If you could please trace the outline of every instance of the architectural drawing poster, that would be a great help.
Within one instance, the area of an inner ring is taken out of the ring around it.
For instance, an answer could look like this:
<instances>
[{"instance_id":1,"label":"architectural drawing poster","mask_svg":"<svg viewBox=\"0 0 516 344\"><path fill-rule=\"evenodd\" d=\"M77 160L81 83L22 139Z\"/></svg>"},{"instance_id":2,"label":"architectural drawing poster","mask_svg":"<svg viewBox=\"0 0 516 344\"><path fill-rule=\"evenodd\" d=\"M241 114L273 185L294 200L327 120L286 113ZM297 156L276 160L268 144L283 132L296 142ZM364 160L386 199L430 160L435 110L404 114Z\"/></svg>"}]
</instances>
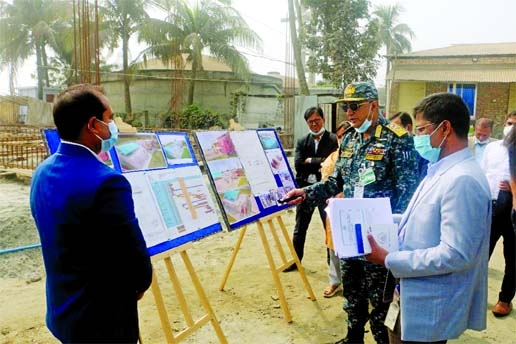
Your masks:
<instances>
[{"instance_id":1,"label":"architectural drawing poster","mask_svg":"<svg viewBox=\"0 0 516 344\"><path fill-rule=\"evenodd\" d=\"M153 255L222 230L215 204L210 194L209 188L201 172L186 133L173 132L120 134L118 142L109 153L102 153L98 155L106 164L123 173L131 184L136 214L150 254ZM44 136L51 154L57 150L60 141L56 129L44 129Z\"/></svg>"},{"instance_id":2,"label":"architectural drawing poster","mask_svg":"<svg viewBox=\"0 0 516 344\"><path fill-rule=\"evenodd\" d=\"M286 208L288 205L281 205L276 201L290 190L295 187L293 175L274 129L261 129L259 130L229 131L204 131L196 132L196 139L207 168L208 173L217 195L227 223L230 229L234 229L268 215Z\"/></svg>"}]
</instances>

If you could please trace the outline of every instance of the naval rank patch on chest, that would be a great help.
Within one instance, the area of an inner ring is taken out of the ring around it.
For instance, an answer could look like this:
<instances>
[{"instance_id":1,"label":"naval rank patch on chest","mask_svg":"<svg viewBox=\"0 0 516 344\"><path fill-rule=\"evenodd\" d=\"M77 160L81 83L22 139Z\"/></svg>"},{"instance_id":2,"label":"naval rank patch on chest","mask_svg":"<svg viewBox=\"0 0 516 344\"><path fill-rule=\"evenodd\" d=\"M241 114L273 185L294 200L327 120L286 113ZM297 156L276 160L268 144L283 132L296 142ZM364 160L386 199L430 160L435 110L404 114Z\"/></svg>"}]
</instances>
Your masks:
<instances>
[{"instance_id":1,"label":"naval rank patch on chest","mask_svg":"<svg viewBox=\"0 0 516 344\"><path fill-rule=\"evenodd\" d=\"M355 141L353 139L352 141L348 142L343 150L340 155L341 158L349 158L353 156L354 151L353 149Z\"/></svg>"},{"instance_id":2,"label":"naval rank patch on chest","mask_svg":"<svg viewBox=\"0 0 516 344\"><path fill-rule=\"evenodd\" d=\"M383 144L376 144L371 147L368 148L366 152L365 159L368 160L377 161L382 160L386 152L386 150Z\"/></svg>"}]
</instances>

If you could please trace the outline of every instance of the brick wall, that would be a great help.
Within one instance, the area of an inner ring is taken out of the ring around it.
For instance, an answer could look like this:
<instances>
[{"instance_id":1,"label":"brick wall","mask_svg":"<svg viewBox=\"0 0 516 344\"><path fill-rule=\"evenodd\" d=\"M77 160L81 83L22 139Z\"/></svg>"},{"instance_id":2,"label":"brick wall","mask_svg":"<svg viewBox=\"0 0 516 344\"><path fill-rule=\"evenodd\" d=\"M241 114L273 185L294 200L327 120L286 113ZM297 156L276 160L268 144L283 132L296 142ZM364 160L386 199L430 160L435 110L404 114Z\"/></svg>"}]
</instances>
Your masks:
<instances>
[{"instance_id":1,"label":"brick wall","mask_svg":"<svg viewBox=\"0 0 516 344\"><path fill-rule=\"evenodd\" d=\"M500 138L507 112L509 97L510 84L494 83L481 83L477 85L477 89L476 118L485 117L492 119L495 123L494 130L494 135Z\"/></svg>"},{"instance_id":2,"label":"brick wall","mask_svg":"<svg viewBox=\"0 0 516 344\"><path fill-rule=\"evenodd\" d=\"M427 82L426 85L426 95L435 94L433 93L447 92L448 88L448 84L443 82Z\"/></svg>"}]
</instances>

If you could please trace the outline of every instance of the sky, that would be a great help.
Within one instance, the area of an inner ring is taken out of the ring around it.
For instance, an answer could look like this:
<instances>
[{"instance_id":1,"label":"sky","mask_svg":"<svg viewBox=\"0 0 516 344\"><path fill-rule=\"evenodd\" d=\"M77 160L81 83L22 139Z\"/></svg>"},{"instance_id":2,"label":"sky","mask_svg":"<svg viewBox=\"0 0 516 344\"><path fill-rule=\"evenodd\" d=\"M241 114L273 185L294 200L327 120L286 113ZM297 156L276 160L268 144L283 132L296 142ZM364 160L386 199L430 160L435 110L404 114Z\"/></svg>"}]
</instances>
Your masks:
<instances>
[{"instance_id":1,"label":"sky","mask_svg":"<svg viewBox=\"0 0 516 344\"><path fill-rule=\"evenodd\" d=\"M479 43L516 42L516 29L514 25L516 9L516 0L493 0L487 1L471 0L371 0L371 6L399 4L405 9L398 22L408 24L416 36L411 40L413 51L418 51L444 47L454 44ZM287 25L285 19L288 13L287 0L233 0L233 6L238 10L249 25L263 40L263 51L245 51L245 56L249 59L251 68L255 73L264 74L271 72L278 72L284 75L286 70L287 51L286 47ZM37 83L31 78L31 74L35 74L34 61L28 61L21 70L18 77L18 86L33 86ZM0 95L8 92L8 73L3 68L0 72ZM380 68L375 81L379 87L384 84L384 68Z\"/></svg>"}]
</instances>

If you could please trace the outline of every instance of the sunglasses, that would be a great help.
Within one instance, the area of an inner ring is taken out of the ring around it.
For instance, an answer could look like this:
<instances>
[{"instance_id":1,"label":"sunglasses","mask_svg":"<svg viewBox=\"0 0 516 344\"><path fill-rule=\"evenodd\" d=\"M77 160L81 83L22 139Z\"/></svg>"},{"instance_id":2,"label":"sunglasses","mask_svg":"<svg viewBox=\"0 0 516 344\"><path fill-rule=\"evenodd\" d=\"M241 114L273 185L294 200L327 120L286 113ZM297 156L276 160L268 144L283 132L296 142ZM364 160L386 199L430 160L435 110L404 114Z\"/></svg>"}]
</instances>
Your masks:
<instances>
[{"instance_id":1,"label":"sunglasses","mask_svg":"<svg viewBox=\"0 0 516 344\"><path fill-rule=\"evenodd\" d=\"M362 105L369 103L370 102L364 102L360 103L344 103L341 107L344 112L348 112L349 108L350 109L354 112L358 110Z\"/></svg>"}]
</instances>

